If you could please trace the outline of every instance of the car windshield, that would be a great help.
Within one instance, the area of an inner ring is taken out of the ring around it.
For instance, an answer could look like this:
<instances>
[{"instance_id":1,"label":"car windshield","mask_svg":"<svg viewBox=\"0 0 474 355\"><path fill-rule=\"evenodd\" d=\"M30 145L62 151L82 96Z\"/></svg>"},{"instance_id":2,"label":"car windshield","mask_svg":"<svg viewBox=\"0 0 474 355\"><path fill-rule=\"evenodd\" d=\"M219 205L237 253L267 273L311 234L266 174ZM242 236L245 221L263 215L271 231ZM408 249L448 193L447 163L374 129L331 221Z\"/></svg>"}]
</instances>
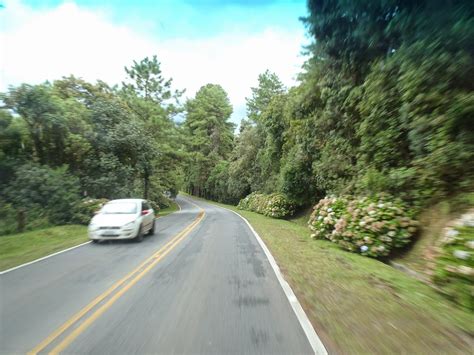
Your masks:
<instances>
[{"instance_id":1,"label":"car windshield","mask_svg":"<svg viewBox=\"0 0 474 355\"><path fill-rule=\"evenodd\" d=\"M101 212L105 214L135 214L137 211L137 204L132 202L123 202L119 203L112 203L106 204L103 208Z\"/></svg>"}]
</instances>

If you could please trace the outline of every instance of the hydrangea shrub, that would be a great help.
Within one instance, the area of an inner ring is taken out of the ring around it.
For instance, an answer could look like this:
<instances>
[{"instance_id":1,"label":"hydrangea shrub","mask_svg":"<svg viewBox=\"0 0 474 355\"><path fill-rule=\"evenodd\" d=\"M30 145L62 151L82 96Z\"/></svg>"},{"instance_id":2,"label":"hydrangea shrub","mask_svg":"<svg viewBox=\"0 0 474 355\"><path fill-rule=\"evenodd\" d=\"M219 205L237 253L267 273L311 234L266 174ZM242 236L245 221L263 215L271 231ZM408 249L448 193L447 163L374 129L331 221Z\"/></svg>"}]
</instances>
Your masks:
<instances>
[{"instance_id":1,"label":"hydrangea shrub","mask_svg":"<svg viewBox=\"0 0 474 355\"><path fill-rule=\"evenodd\" d=\"M295 209L295 205L287 197L282 194L277 193L271 194L262 194L254 192L247 196L239 202L237 207L243 210L247 210L259 213L269 217L276 218L282 218L287 217L293 215Z\"/></svg>"},{"instance_id":2,"label":"hydrangea shrub","mask_svg":"<svg viewBox=\"0 0 474 355\"><path fill-rule=\"evenodd\" d=\"M346 250L375 258L387 256L396 248L400 248L409 243L412 236L416 233L418 223L412 219L410 213L402 202L397 200L392 200L387 197L373 198L365 197L352 199L336 197L326 197L316 205L308 223L309 227L313 231L312 238L327 239L337 244Z\"/></svg>"},{"instance_id":3,"label":"hydrangea shrub","mask_svg":"<svg viewBox=\"0 0 474 355\"><path fill-rule=\"evenodd\" d=\"M308 224L313 233L311 236L314 238L322 239L326 238L332 241L336 241L333 233L336 229L339 230L344 226L340 223L338 223L339 220L346 212L348 200L344 198L332 197L326 197L318 202L314 207L311 215Z\"/></svg>"},{"instance_id":4,"label":"hydrangea shrub","mask_svg":"<svg viewBox=\"0 0 474 355\"><path fill-rule=\"evenodd\" d=\"M444 234L441 240L440 253L436 261L436 267L433 279L435 283L441 290L443 294L453 301L469 309L474 310L474 212L469 214L465 214L456 227L447 229Z\"/></svg>"}]
</instances>

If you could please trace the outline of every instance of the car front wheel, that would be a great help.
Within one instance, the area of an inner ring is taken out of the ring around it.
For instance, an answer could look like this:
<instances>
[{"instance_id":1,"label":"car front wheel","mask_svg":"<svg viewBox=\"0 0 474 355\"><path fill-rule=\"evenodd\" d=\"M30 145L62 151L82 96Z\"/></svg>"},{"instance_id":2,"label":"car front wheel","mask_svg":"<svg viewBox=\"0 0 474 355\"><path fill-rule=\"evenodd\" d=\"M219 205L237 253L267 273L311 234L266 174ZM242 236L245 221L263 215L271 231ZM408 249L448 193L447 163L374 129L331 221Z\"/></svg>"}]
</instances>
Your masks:
<instances>
[{"instance_id":1,"label":"car front wheel","mask_svg":"<svg viewBox=\"0 0 474 355\"><path fill-rule=\"evenodd\" d=\"M136 242L142 242L144 237L143 228L142 224L139 228L138 234L137 235L135 239Z\"/></svg>"}]
</instances>

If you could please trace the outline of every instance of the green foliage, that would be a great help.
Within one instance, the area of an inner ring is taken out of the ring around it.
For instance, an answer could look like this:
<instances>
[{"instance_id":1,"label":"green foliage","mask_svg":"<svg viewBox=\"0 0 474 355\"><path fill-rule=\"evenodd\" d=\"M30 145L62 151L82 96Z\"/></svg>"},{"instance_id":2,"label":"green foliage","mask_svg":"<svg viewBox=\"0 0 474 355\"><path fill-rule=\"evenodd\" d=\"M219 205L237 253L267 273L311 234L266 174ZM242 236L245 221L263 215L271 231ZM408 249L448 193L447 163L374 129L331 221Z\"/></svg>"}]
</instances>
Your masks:
<instances>
[{"instance_id":1,"label":"green foliage","mask_svg":"<svg viewBox=\"0 0 474 355\"><path fill-rule=\"evenodd\" d=\"M217 163L211 171L206 183L206 190L209 191L208 196L210 199L219 201L224 202L234 202L234 201L229 194L228 189L228 184L229 178L228 174L229 162L225 160L221 160L221 161Z\"/></svg>"},{"instance_id":2,"label":"green foliage","mask_svg":"<svg viewBox=\"0 0 474 355\"><path fill-rule=\"evenodd\" d=\"M239 202L238 207L240 209L247 210L259 213L269 217L276 218L281 218L288 217L294 214L295 208L295 204L282 194L276 193L268 195L254 192L243 199Z\"/></svg>"},{"instance_id":3,"label":"green foliage","mask_svg":"<svg viewBox=\"0 0 474 355\"><path fill-rule=\"evenodd\" d=\"M17 87L12 87L0 96L5 108L0 111L0 195L17 205L16 197L9 185L42 185L38 183L26 182L17 177L23 172L21 165L39 163L42 169L61 168L67 179L72 176L76 177L71 193L96 198L148 197L152 193L161 196L164 191L178 191L183 160L183 138L172 118L181 108L178 100L182 93L171 89L172 80L163 77L157 58L145 59L126 69L129 79L120 87L110 87L99 80L95 85L72 76L38 85L23 84ZM57 221L68 222L75 217L71 214L50 211L48 206L47 218L59 217ZM34 204L43 206L42 195L34 198ZM34 208L29 211L30 217Z\"/></svg>"},{"instance_id":4,"label":"green foliage","mask_svg":"<svg viewBox=\"0 0 474 355\"><path fill-rule=\"evenodd\" d=\"M21 224L24 231L34 230L51 226L53 224L49 220L47 211L41 206L32 206L28 209L21 207L16 207L11 203L4 200L0 200L0 236L17 233L19 229L19 224ZM23 214L25 220L22 220L21 214Z\"/></svg>"},{"instance_id":5,"label":"green foliage","mask_svg":"<svg viewBox=\"0 0 474 355\"><path fill-rule=\"evenodd\" d=\"M150 200L148 201L152 209L154 210L156 216L157 215L158 215L160 210L163 208L159 206L161 205L153 200ZM167 207L162 207L165 208Z\"/></svg>"},{"instance_id":6,"label":"green foliage","mask_svg":"<svg viewBox=\"0 0 474 355\"><path fill-rule=\"evenodd\" d=\"M162 209L164 209L170 207L172 202L169 198L160 193L155 193L151 195L151 199L149 201L152 207L157 213Z\"/></svg>"},{"instance_id":7,"label":"green foliage","mask_svg":"<svg viewBox=\"0 0 474 355\"><path fill-rule=\"evenodd\" d=\"M255 190L266 193L281 192L302 206L311 204L324 195L370 195L384 193L399 197L417 210L459 192L472 190L474 183L474 170L473 89L474 64L471 47L474 42L473 1L440 2L435 5L428 1L412 2L398 0L378 1L315 0L308 2L309 15L303 20L315 42L307 48L309 57L299 78L301 84L287 91L275 74L267 71L259 75L258 83L247 100L247 121L243 122L233 150L229 157L228 172L219 170L219 176L227 180L230 201L240 199ZM202 156L196 156L195 162L201 165L190 174L201 185L205 185L213 166ZM201 192L211 197L212 191ZM222 193L225 189L221 184L219 188Z\"/></svg>"},{"instance_id":8,"label":"green foliage","mask_svg":"<svg viewBox=\"0 0 474 355\"><path fill-rule=\"evenodd\" d=\"M161 64L158 60L156 54L151 59L147 57L138 62L133 60L133 64L130 68L124 67L130 81L122 84L125 92L134 96L136 95L142 98L146 101L152 101L157 104L156 108L162 109L169 113L176 112L177 108L172 102L177 103L179 98L185 91L172 90L172 79L167 79L162 75Z\"/></svg>"},{"instance_id":9,"label":"green foliage","mask_svg":"<svg viewBox=\"0 0 474 355\"><path fill-rule=\"evenodd\" d=\"M24 154L27 142L27 129L22 120L13 117L7 110L1 109L0 112L0 162L2 162L10 156L20 156Z\"/></svg>"},{"instance_id":10,"label":"green foliage","mask_svg":"<svg viewBox=\"0 0 474 355\"><path fill-rule=\"evenodd\" d=\"M159 189L159 194L171 189L176 190L178 182L178 172L181 168L183 157L178 151L178 147L182 144L178 139L182 139L172 118L183 109L178 101L184 91L172 90L172 79L167 79L162 75L161 66L155 55L152 59L145 58L139 62L134 61L132 68L125 68L128 78L128 83L123 83L122 96L127 106L142 123L142 127L134 132L142 138L134 141L142 146L132 148L137 155L134 160L136 163L135 167L143 183L143 198L149 198L152 188Z\"/></svg>"},{"instance_id":11,"label":"green foliage","mask_svg":"<svg viewBox=\"0 0 474 355\"><path fill-rule=\"evenodd\" d=\"M0 201L0 235L4 235L13 233L17 231L17 221L18 213L14 207L9 203L4 202L6 201Z\"/></svg>"},{"instance_id":12,"label":"green foliage","mask_svg":"<svg viewBox=\"0 0 474 355\"><path fill-rule=\"evenodd\" d=\"M252 96L247 99L247 112L249 120L242 120L240 133L236 140L236 145L230 157L228 177L228 190L230 197L230 201L237 201L247 195L252 191L260 191L268 193L275 192L278 184L280 169L280 161L282 156L284 140L286 106L287 98L286 90L277 75L267 70L258 76L258 86L251 88Z\"/></svg>"},{"instance_id":13,"label":"green foliage","mask_svg":"<svg viewBox=\"0 0 474 355\"><path fill-rule=\"evenodd\" d=\"M220 85L211 84L207 84L200 89L196 94L194 99L188 101L186 105L186 115L185 126L188 130L192 139L191 144L194 149L205 155L215 155L226 159L232 148L233 142L233 134L232 130L234 127L232 123L228 121L232 113L232 109L227 94Z\"/></svg>"},{"instance_id":14,"label":"green foliage","mask_svg":"<svg viewBox=\"0 0 474 355\"><path fill-rule=\"evenodd\" d=\"M16 209L26 209L27 219L29 212L42 209L52 224L63 224L71 221L74 214L74 207L79 199L79 186L78 179L67 172L67 167L56 168L54 169L45 166L34 164L25 164L16 170L15 177L9 184L5 190L5 194L9 200Z\"/></svg>"},{"instance_id":15,"label":"green foliage","mask_svg":"<svg viewBox=\"0 0 474 355\"><path fill-rule=\"evenodd\" d=\"M276 74L267 70L258 76L258 87L251 88L252 92L252 96L246 99L247 101L247 115L251 120L256 122L260 121L264 121L266 120L262 117L276 95L283 94L285 89L282 83Z\"/></svg>"},{"instance_id":16,"label":"green foliage","mask_svg":"<svg viewBox=\"0 0 474 355\"><path fill-rule=\"evenodd\" d=\"M228 192L234 201L237 201L246 196L253 190L257 189L258 167L254 158L258 155L258 150L262 143L262 139L257 128L248 121L245 120L241 122L240 133L236 138L236 143L233 151L230 157L230 163L228 167Z\"/></svg>"},{"instance_id":17,"label":"green foliage","mask_svg":"<svg viewBox=\"0 0 474 355\"><path fill-rule=\"evenodd\" d=\"M188 152L187 161L187 165L185 171L185 189L195 195L205 197L210 197L212 193L214 198L226 199L226 195L222 195L223 191L217 192L210 190L215 187L214 181L209 181L209 176L219 174L216 165L222 160L227 160L233 147L233 131L234 125L228 121L232 113L232 109L227 94L220 85L211 84L207 84L200 89L196 94L194 99L189 100L186 104L186 118L184 124L184 128L185 134L188 139L186 143Z\"/></svg>"},{"instance_id":18,"label":"green foliage","mask_svg":"<svg viewBox=\"0 0 474 355\"><path fill-rule=\"evenodd\" d=\"M417 229L417 222L411 219L411 214L401 201L382 196L377 198L370 198L366 197L355 199L337 198L333 197L320 200L315 207L308 224L313 233L312 238L328 239L349 251L359 253L366 256L375 257L389 256L394 249L403 247L410 242Z\"/></svg>"},{"instance_id":19,"label":"green foliage","mask_svg":"<svg viewBox=\"0 0 474 355\"><path fill-rule=\"evenodd\" d=\"M35 158L42 164L58 165L58 161L63 155L65 137L67 133L62 121L62 108L58 99L54 94L51 85L47 83L46 84L34 86L23 84L16 88L11 88L9 94L5 96L3 100L8 108L14 110L25 122L32 144L33 142Z\"/></svg>"},{"instance_id":20,"label":"green foliage","mask_svg":"<svg viewBox=\"0 0 474 355\"><path fill-rule=\"evenodd\" d=\"M466 214L464 224L453 229L448 229L442 239L441 254L437 259L434 281L437 285L448 298L461 305L471 310L474 310L474 295L473 291L474 275L474 217L470 214Z\"/></svg>"},{"instance_id":21,"label":"green foliage","mask_svg":"<svg viewBox=\"0 0 474 355\"><path fill-rule=\"evenodd\" d=\"M280 174L280 188L283 193L301 204L307 203L308 188L310 191L313 184L313 180L311 168L311 160L301 151L299 147L294 147L285 158L285 161Z\"/></svg>"},{"instance_id":22,"label":"green foliage","mask_svg":"<svg viewBox=\"0 0 474 355\"><path fill-rule=\"evenodd\" d=\"M108 199L95 199L87 198L80 201L74 205L73 210L74 214L72 218L72 222L77 224L88 225L91 219L97 211L101 209L103 205L109 201Z\"/></svg>"}]
</instances>

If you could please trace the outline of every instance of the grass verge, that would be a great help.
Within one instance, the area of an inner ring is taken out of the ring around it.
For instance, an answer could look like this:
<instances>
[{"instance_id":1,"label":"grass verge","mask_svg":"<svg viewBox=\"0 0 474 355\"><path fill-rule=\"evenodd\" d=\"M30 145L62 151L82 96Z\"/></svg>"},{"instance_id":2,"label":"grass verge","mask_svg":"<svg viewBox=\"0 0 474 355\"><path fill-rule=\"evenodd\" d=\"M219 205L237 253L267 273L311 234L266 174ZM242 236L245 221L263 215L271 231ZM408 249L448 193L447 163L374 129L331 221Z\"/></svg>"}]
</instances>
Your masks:
<instances>
[{"instance_id":1,"label":"grass verge","mask_svg":"<svg viewBox=\"0 0 474 355\"><path fill-rule=\"evenodd\" d=\"M68 248L85 242L89 240L87 234L87 226L77 225L66 225L64 226L58 226L21 233L0 236L0 271L2 271L37 259ZM169 208L160 210L158 216L165 216L179 210L177 203L173 201Z\"/></svg>"},{"instance_id":2,"label":"grass verge","mask_svg":"<svg viewBox=\"0 0 474 355\"><path fill-rule=\"evenodd\" d=\"M161 209L158 214L159 217L165 216L174 212L178 211L179 209L179 207L177 203L173 201L172 201L170 206L164 209Z\"/></svg>"},{"instance_id":3,"label":"grass verge","mask_svg":"<svg viewBox=\"0 0 474 355\"><path fill-rule=\"evenodd\" d=\"M323 342L331 353L368 354L403 353L464 354L472 351L472 337L474 333L474 315L468 311L457 307L438 294L434 289L379 261L340 250L337 246L327 241L313 240L309 237L309 230L300 223L269 218L252 212L237 210L237 207L210 202L238 212L249 221L268 246Z\"/></svg>"},{"instance_id":4,"label":"grass verge","mask_svg":"<svg viewBox=\"0 0 474 355\"><path fill-rule=\"evenodd\" d=\"M0 271L2 271L45 256L82 243L88 241L87 232L87 227L79 225L67 225L65 226L57 226L44 229L9 235L0 237Z\"/></svg>"}]
</instances>

